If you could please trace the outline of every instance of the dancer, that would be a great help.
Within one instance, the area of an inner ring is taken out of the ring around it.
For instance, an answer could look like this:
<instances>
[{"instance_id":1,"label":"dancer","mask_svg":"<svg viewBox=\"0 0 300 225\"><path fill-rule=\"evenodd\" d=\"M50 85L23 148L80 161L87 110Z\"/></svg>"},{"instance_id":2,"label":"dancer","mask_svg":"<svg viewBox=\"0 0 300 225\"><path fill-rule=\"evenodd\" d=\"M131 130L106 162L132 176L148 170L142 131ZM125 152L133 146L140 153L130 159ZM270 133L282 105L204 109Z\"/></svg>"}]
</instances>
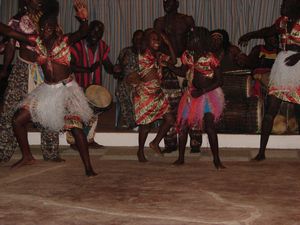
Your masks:
<instances>
[{"instance_id":1,"label":"dancer","mask_svg":"<svg viewBox=\"0 0 300 225\"><path fill-rule=\"evenodd\" d=\"M272 26L264 28L260 30L247 33L240 38L239 43L244 46L249 40L257 38L263 38L267 36L280 35L280 41L282 50L278 55L271 70L269 85L269 90L268 109L263 119L261 131L260 148L258 153L253 160L260 161L265 160L265 152L269 137L272 130L274 119L278 112L282 101L290 102L295 104L295 114L300 115L300 78L299 74L300 68L300 4L300 0L283 0L281 6L281 15Z\"/></svg>"},{"instance_id":2,"label":"dancer","mask_svg":"<svg viewBox=\"0 0 300 225\"><path fill-rule=\"evenodd\" d=\"M170 67L179 75L184 76L188 71L188 89L181 98L178 109L177 124L179 135L179 158L173 163L176 165L184 164L184 157L188 133L190 129L195 127L197 130L206 131L212 151L214 166L218 169L225 168L220 160L219 155L218 139L215 124L219 119L223 111L224 105L224 95L222 89L220 88L222 84L222 79L219 67L220 67L220 62L210 51L211 42L210 33L205 27L195 27L188 33L187 50L182 54L182 68Z\"/></svg>"},{"instance_id":3,"label":"dancer","mask_svg":"<svg viewBox=\"0 0 300 225\"><path fill-rule=\"evenodd\" d=\"M51 0L49 7L52 7L51 14L45 14L40 18L39 23L40 31L38 36L30 36L19 34L20 38L15 35L10 35L15 38L31 41L36 45L35 50L38 56L37 61L42 67L45 77L45 83L42 84L29 94L20 105L19 110L14 114L13 121L13 130L20 147L22 154L22 159L12 166L17 167L33 164L35 160L31 153L28 141L26 125L32 120L34 122L50 130L57 131L70 130L74 136L82 160L84 164L85 170L87 176L95 176L95 173L90 162L87 139L82 129L83 123L87 123L92 116L92 112L81 89L77 84L70 72L70 45L81 39L86 35L88 26L86 5L80 1L74 1L74 6L76 10L76 15L80 22L80 28L77 32L67 35L63 34L57 22L57 18L59 5L57 1Z\"/></svg>"},{"instance_id":4,"label":"dancer","mask_svg":"<svg viewBox=\"0 0 300 225\"><path fill-rule=\"evenodd\" d=\"M44 76L41 68L36 62L36 57L34 52L34 48L23 42L18 42L12 39L5 38L6 42L4 53L3 69L0 72L0 80L6 78L9 73L9 69L14 57L16 49L17 47L19 49L17 59L8 78L8 84L4 94L3 110L0 116L0 162L2 161L6 162L10 160L18 145L13 133L13 130L11 122L18 105L29 92L43 82ZM52 10L44 6L46 1L26 0L19 0L19 8L18 12L9 22L9 26L14 30L24 34L38 34L38 20L44 12ZM41 131L41 148L44 160L49 161L60 162L64 161L59 154L59 136L57 132L42 130Z\"/></svg>"},{"instance_id":5,"label":"dancer","mask_svg":"<svg viewBox=\"0 0 300 225\"><path fill-rule=\"evenodd\" d=\"M150 28L145 31L144 35L142 52L139 56L139 73L134 73L128 77L129 82L136 85L135 90L134 99L135 119L136 123L139 127L139 148L137 154L139 162L147 162L144 153L144 147L148 134L151 130L151 126L157 119L163 119L163 121L154 140L149 145L153 150L160 154L161 154L161 150L159 146L160 141L168 131L174 122L173 115L169 112L170 108L167 99L161 89L162 67L168 62L171 64L175 64L176 60L175 55L170 42L164 35L160 35L154 29ZM159 50L161 43L161 38L169 48L171 54L171 58L163 53L159 52Z\"/></svg>"}]
</instances>

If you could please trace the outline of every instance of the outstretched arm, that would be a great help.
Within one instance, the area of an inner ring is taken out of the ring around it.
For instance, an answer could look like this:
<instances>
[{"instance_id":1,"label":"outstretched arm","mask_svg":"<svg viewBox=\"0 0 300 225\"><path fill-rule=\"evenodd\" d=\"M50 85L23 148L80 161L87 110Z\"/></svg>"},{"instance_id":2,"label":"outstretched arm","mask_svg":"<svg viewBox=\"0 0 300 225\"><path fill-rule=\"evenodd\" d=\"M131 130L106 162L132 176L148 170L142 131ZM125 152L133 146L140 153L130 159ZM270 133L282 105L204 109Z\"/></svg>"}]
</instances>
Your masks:
<instances>
[{"instance_id":1,"label":"outstretched arm","mask_svg":"<svg viewBox=\"0 0 300 225\"><path fill-rule=\"evenodd\" d=\"M277 28L276 24L273 25L269 27L266 27L256 31L249 32L240 37L238 41L238 44L242 46L246 46L251 39L259 39L270 36L275 36L273 35L279 34L279 32Z\"/></svg>"},{"instance_id":2,"label":"outstretched arm","mask_svg":"<svg viewBox=\"0 0 300 225\"><path fill-rule=\"evenodd\" d=\"M27 35L13 30L13 29L6 25L0 22L0 34L4 35L5 36L13 38L19 41L23 42L32 46L35 46L35 41L30 38L30 35Z\"/></svg>"}]
</instances>

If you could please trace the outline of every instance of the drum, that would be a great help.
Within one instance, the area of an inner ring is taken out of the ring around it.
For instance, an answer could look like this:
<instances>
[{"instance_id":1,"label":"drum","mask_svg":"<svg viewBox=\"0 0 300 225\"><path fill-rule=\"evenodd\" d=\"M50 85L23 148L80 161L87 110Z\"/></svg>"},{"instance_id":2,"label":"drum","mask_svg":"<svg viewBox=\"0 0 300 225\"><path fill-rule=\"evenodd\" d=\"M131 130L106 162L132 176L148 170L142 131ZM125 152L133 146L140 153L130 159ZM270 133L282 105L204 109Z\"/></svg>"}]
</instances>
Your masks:
<instances>
[{"instance_id":1,"label":"drum","mask_svg":"<svg viewBox=\"0 0 300 225\"><path fill-rule=\"evenodd\" d=\"M229 71L223 72L223 84L222 88L226 99L233 99L240 98L238 99L246 98L251 96L251 83L252 79L250 75L251 75L251 71L249 70L235 70L233 71Z\"/></svg>"},{"instance_id":2,"label":"drum","mask_svg":"<svg viewBox=\"0 0 300 225\"><path fill-rule=\"evenodd\" d=\"M256 133L260 131L263 114L263 101L255 97L251 97L242 101L233 101L227 100L223 115L220 120L218 124L217 123L218 132L223 133L237 133L252 134Z\"/></svg>"},{"instance_id":3,"label":"drum","mask_svg":"<svg viewBox=\"0 0 300 225\"><path fill-rule=\"evenodd\" d=\"M282 102L280 108L280 109L274 120L273 124L272 133L275 134L290 134L297 133L298 129L298 124L295 113L293 104L288 102Z\"/></svg>"},{"instance_id":4,"label":"drum","mask_svg":"<svg viewBox=\"0 0 300 225\"><path fill-rule=\"evenodd\" d=\"M91 85L85 90L85 94L87 98L89 103L95 114L99 114L104 112L108 110L112 107L112 96L108 90L104 87L99 85Z\"/></svg>"}]
</instances>

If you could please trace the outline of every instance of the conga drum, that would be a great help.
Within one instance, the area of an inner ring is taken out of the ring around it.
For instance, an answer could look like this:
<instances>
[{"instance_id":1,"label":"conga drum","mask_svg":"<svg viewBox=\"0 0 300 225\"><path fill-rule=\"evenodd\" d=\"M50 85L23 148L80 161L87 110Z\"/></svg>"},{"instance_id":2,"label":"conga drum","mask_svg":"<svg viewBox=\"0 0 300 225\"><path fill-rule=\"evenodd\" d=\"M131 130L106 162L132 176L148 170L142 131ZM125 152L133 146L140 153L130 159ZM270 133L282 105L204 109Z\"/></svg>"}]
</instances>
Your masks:
<instances>
[{"instance_id":1,"label":"conga drum","mask_svg":"<svg viewBox=\"0 0 300 225\"><path fill-rule=\"evenodd\" d=\"M251 85L251 81L252 79L250 75L251 75L251 71L249 70L236 70L232 71L229 71L223 72L223 84L222 88L226 99L228 99L245 98L250 97Z\"/></svg>"},{"instance_id":2,"label":"conga drum","mask_svg":"<svg viewBox=\"0 0 300 225\"><path fill-rule=\"evenodd\" d=\"M104 112L108 110L112 107L112 96L110 92L104 87L99 85L91 85L85 90L85 94L87 98L91 108L92 108L95 114L99 114Z\"/></svg>"}]
</instances>

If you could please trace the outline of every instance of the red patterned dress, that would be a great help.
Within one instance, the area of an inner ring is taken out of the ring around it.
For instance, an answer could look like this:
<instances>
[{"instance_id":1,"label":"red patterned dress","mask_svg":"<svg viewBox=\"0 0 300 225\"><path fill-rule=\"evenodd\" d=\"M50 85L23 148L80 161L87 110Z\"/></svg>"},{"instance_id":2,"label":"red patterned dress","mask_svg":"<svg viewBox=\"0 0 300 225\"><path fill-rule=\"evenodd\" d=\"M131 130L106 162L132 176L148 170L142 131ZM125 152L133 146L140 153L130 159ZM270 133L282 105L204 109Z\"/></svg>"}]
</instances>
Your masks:
<instances>
[{"instance_id":1,"label":"red patterned dress","mask_svg":"<svg viewBox=\"0 0 300 225\"><path fill-rule=\"evenodd\" d=\"M300 46L300 19L295 23L290 33L287 30L287 24L288 20L287 17L280 17L275 24L280 32L281 34L281 42L283 50L278 55L271 70L269 88L269 94L273 95L282 100L294 103L300 104L300 61L293 66L287 66L284 59L299 52L295 51L287 50L284 50L290 46Z\"/></svg>"},{"instance_id":2,"label":"red patterned dress","mask_svg":"<svg viewBox=\"0 0 300 225\"><path fill-rule=\"evenodd\" d=\"M218 121L223 111L225 103L224 95L222 89L219 87L215 89L204 94L197 98L193 98L191 95L191 91L195 89L192 83L192 81L195 75L199 75L195 71L200 73L209 79L212 79L214 76L214 69L220 66L219 60L211 53L201 57L196 61L194 61L194 57L190 53L189 51L185 51L182 56L182 61L183 65L187 65L189 69L187 77L189 82L188 86L188 90L183 95L179 104L177 120L177 127L179 132L187 128L192 128L202 130L203 126L203 118L205 113L213 113L215 122Z\"/></svg>"},{"instance_id":3,"label":"red patterned dress","mask_svg":"<svg viewBox=\"0 0 300 225\"><path fill-rule=\"evenodd\" d=\"M135 118L137 125L144 125L149 124L157 120L162 118L169 110L169 104L161 88L162 70L163 62L169 60L169 55L161 54L158 59L154 57L148 49L143 55L139 55L139 74L141 79L145 78L149 72L155 70L157 74L157 78L150 81L140 83L135 89L134 102Z\"/></svg>"}]
</instances>

